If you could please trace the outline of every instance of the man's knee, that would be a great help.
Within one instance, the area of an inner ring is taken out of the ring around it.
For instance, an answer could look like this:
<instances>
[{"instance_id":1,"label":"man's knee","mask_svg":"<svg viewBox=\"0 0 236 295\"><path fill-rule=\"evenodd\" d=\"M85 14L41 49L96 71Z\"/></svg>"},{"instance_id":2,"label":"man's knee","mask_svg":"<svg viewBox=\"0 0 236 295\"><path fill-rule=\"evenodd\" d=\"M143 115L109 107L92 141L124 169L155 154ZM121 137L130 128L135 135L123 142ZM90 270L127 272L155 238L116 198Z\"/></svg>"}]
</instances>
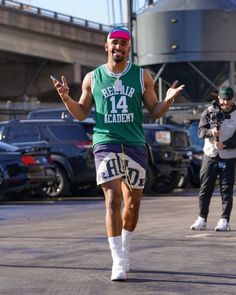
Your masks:
<instances>
[{"instance_id":1,"label":"man's knee","mask_svg":"<svg viewBox=\"0 0 236 295\"><path fill-rule=\"evenodd\" d=\"M125 208L131 212L135 212L139 211L140 206L140 202L142 201L135 199L137 200L133 200L127 203L125 207L127 207Z\"/></svg>"},{"instance_id":2,"label":"man's knee","mask_svg":"<svg viewBox=\"0 0 236 295\"><path fill-rule=\"evenodd\" d=\"M120 210L121 204L121 197L119 193L116 190L112 189L108 189L105 193L106 204L106 208L112 212L117 211L115 210Z\"/></svg>"}]
</instances>

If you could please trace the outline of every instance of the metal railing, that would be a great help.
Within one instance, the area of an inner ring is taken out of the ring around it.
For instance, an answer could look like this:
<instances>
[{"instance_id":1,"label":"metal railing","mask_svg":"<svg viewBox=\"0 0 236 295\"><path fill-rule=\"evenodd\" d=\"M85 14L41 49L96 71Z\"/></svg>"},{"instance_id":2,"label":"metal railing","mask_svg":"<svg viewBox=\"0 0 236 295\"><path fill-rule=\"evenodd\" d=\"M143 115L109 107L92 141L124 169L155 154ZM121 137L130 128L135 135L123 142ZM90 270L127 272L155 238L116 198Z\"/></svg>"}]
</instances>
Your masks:
<instances>
[{"instance_id":1,"label":"metal railing","mask_svg":"<svg viewBox=\"0 0 236 295\"><path fill-rule=\"evenodd\" d=\"M56 20L62 21L76 25L82 26L106 32L110 31L112 27L108 25L102 24L95 22L76 17L61 13L30 5L11 0L0 0L0 6L3 6L8 7L13 9L17 9L26 12L24 13L28 13L42 16L55 19Z\"/></svg>"}]
</instances>

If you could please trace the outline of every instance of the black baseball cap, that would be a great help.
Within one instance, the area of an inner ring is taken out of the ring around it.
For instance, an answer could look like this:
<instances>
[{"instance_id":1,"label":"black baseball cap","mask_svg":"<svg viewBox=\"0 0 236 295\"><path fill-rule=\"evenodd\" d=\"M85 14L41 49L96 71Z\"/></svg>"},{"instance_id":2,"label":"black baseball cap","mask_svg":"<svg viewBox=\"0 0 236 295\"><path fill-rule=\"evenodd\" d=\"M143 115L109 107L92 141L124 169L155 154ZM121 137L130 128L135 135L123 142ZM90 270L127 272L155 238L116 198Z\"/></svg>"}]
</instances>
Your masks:
<instances>
[{"instance_id":1,"label":"black baseball cap","mask_svg":"<svg viewBox=\"0 0 236 295\"><path fill-rule=\"evenodd\" d=\"M221 87L219 91L219 97L220 99L231 100L234 96L234 90L230 87Z\"/></svg>"}]
</instances>

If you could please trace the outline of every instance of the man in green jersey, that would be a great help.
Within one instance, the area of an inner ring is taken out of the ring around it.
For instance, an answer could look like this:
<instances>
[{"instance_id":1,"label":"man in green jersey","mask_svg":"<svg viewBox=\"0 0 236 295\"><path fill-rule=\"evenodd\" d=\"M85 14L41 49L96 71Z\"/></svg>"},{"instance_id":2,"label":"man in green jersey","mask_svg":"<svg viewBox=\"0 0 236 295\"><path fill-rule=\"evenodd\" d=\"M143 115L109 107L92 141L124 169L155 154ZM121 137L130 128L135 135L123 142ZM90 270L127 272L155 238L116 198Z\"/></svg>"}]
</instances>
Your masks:
<instances>
[{"instance_id":1,"label":"man in green jersey","mask_svg":"<svg viewBox=\"0 0 236 295\"><path fill-rule=\"evenodd\" d=\"M159 118L167 112L174 99L183 89L184 85L177 87L178 80L169 88L163 101L159 103L155 92L153 80L149 72L128 61L131 35L127 29L118 27L113 29L108 35L105 46L108 56L107 62L86 75L82 84L82 93L78 102L72 99L69 94L69 88L64 76L58 81L52 77L54 85L65 105L72 115L79 120L83 120L88 117L93 106L95 106L95 124L93 139L93 144L97 176L97 184L101 186L105 196L106 212L106 229L113 262L111 280L117 281L125 280L130 267L129 258L129 244L138 221L141 198L145 182L145 173L147 165L147 154L144 134L142 126L142 107L143 103L153 118ZM122 209L122 199L125 203Z\"/></svg>"}]
</instances>

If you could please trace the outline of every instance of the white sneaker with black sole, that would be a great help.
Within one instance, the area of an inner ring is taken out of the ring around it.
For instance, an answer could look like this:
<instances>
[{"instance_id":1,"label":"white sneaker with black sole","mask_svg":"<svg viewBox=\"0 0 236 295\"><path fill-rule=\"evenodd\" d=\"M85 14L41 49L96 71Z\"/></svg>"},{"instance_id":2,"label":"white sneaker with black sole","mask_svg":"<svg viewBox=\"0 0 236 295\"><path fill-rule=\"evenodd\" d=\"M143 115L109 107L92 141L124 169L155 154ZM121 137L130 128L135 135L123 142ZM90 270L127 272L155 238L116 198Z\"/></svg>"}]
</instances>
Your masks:
<instances>
[{"instance_id":1,"label":"white sneaker with black sole","mask_svg":"<svg viewBox=\"0 0 236 295\"><path fill-rule=\"evenodd\" d=\"M230 228L229 223L226 218L221 218L218 222L216 228L215 226L215 231L230 231Z\"/></svg>"},{"instance_id":2,"label":"white sneaker with black sole","mask_svg":"<svg viewBox=\"0 0 236 295\"><path fill-rule=\"evenodd\" d=\"M193 223L190 227L190 229L195 230L206 230L206 226L207 224L205 220L205 218L204 218L200 216L199 216L194 223L194 225Z\"/></svg>"}]
</instances>

